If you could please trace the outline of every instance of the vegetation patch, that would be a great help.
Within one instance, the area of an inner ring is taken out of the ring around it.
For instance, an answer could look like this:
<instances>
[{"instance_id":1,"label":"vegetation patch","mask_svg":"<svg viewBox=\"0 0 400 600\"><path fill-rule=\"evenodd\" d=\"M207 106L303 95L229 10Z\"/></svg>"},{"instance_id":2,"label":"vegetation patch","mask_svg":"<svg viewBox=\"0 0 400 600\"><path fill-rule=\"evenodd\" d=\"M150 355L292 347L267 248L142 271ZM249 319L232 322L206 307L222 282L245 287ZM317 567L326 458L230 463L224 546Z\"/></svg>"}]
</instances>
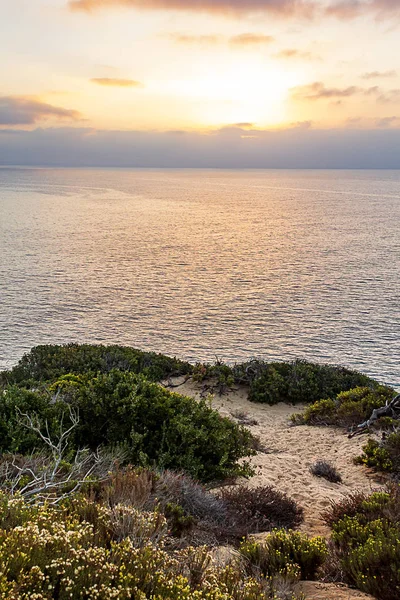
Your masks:
<instances>
[{"instance_id":1,"label":"vegetation patch","mask_svg":"<svg viewBox=\"0 0 400 600\"><path fill-rule=\"evenodd\" d=\"M318 570L324 562L328 552L325 540L320 537L310 538L299 532L276 530L268 536L263 544L250 540L244 541L240 548L241 554L247 559L250 571L259 570L263 576L270 577L277 574L303 580L314 579Z\"/></svg>"},{"instance_id":2,"label":"vegetation patch","mask_svg":"<svg viewBox=\"0 0 400 600\"><path fill-rule=\"evenodd\" d=\"M331 425L343 427L349 427L357 425L363 422L369 418L373 410L384 405L393 398L394 390L389 387L379 385L372 387L362 386L338 393L335 398L327 398L319 400L310 405L300 414L296 414L292 416L292 421L296 424L302 424L322 426L323 425ZM380 425L389 426L388 420Z\"/></svg>"},{"instance_id":3,"label":"vegetation patch","mask_svg":"<svg viewBox=\"0 0 400 600\"><path fill-rule=\"evenodd\" d=\"M333 506L326 516L327 523L331 524L334 553L339 562L345 581L350 584L380 600L397 600L400 596L400 489L397 483L384 492L376 492L368 496L358 494Z\"/></svg>"},{"instance_id":4,"label":"vegetation patch","mask_svg":"<svg viewBox=\"0 0 400 600\"><path fill-rule=\"evenodd\" d=\"M76 376L64 376L48 387L32 392L16 386L10 386L4 390L0 403L0 449L4 452L30 453L43 447L42 440L21 422L21 414L34 415L43 428L48 428L51 436L58 436L61 421L67 429L71 424L68 406L79 416L79 421L71 436L69 448L72 453L86 447L93 451L100 447L114 448L123 446L127 461L139 465L182 470L203 481L219 480L240 475L248 476L252 471L248 464L238 460L253 454L254 438L248 430L227 418L222 417L204 401L197 402L193 399L170 392L161 386L133 373L113 370L106 374L81 375L78 382Z\"/></svg>"},{"instance_id":5,"label":"vegetation patch","mask_svg":"<svg viewBox=\"0 0 400 600\"><path fill-rule=\"evenodd\" d=\"M331 482L336 483L342 483L342 478L340 474L336 468L330 463L326 461L319 460L310 467L310 470L313 475L323 478Z\"/></svg>"},{"instance_id":6,"label":"vegetation patch","mask_svg":"<svg viewBox=\"0 0 400 600\"><path fill-rule=\"evenodd\" d=\"M356 463L365 465L373 468L379 471L391 473L397 480L400 476L400 430L387 435L384 435L380 441L373 439L369 439L367 443L363 446L363 452L361 456L356 458Z\"/></svg>"},{"instance_id":7,"label":"vegetation patch","mask_svg":"<svg viewBox=\"0 0 400 600\"><path fill-rule=\"evenodd\" d=\"M240 565L233 563L223 567L215 567L207 548L191 548L169 552L162 546L167 534L167 524L164 516L156 512L146 512L124 505L109 508L81 496L69 499L57 507L25 505L24 500L0 494L0 598L4 600L37 600L66 599L108 600L112 598L131 600L155 599L160 600L275 600L278 590L273 580L245 574ZM286 598L293 600L301 600L292 591Z\"/></svg>"}]
</instances>

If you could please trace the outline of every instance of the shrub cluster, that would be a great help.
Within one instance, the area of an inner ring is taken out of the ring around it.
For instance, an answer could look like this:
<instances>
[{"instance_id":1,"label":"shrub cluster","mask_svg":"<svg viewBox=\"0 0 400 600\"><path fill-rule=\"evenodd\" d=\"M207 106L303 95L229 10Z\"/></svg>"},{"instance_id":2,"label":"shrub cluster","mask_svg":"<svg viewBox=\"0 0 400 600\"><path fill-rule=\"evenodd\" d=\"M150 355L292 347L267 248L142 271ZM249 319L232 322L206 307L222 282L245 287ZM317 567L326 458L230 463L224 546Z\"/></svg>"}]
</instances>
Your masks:
<instances>
[{"instance_id":1,"label":"shrub cluster","mask_svg":"<svg viewBox=\"0 0 400 600\"><path fill-rule=\"evenodd\" d=\"M32 386L36 382L50 382L68 374L87 374L108 373L114 369L140 374L152 381L159 382L175 375L191 375L196 382L211 382L205 386L212 392L224 393L235 384L243 384L249 386L249 397L251 401L272 404L280 402L301 403L314 402L323 398L335 398L336 394L361 386L375 389L377 382L358 372L337 366L313 363L302 360L287 362L270 362L255 360L230 366L218 360L214 364L200 363L193 365L180 360L152 352L145 352L132 348L120 346L85 345L69 344L62 346L53 345L35 347L20 360L19 364L10 371L0 374L0 384L13 384Z\"/></svg>"},{"instance_id":2,"label":"shrub cluster","mask_svg":"<svg viewBox=\"0 0 400 600\"><path fill-rule=\"evenodd\" d=\"M398 485L394 485L387 492L376 492L369 496L357 494L333 507L326 515L326 520L331 526L333 531L332 536L334 551L340 563L346 582L371 595L380 600L397 600L400 596L400 489Z\"/></svg>"},{"instance_id":3,"label":"shrub cluster","mask_svg":"<svg viewBox=\"0 0 400 600\"><path fill-rule=\"evenodd\" d=\"M295 528L303 521L303 511L291 498L269 486L250 488L242 486L228 487L213 492L183 473L172 472L167 470L157 474L143 469L139 470L129 467L111 474L109 480L96 487L97 497L111 507L119 503L128 501L129 505L150 511L159 510L166 516L173 535L192 545L207 543L227 543L236 545L250 534L267 531L277 528Z\"/></svg>"},{"instance_id":4,"label":"shrub cluster","mask_svg":"<svg viewBox=\"0 0 400 600\"><path fill-rule=\"evenodd\" d=\"M67 403L79 414L80 420L71 439L71 451L85 447L95 450L100 446L112 447L125 445L128 460L134 464L182 470L203 481L217 480L239 475L249 475L251 470L247 463L238 463L239 459L253 454L254 438L248 430L227 418L221 416L204 401L198 401L169 391L157 384L150 382L142 376L113 369L108 374L65 376L53 383L51 387L33 392L12 385L3 392L0 404L0 449L4 452L28 453L38 449L39 443L37 436L20 422L20 413L35 414L43 424L47 421L50 432L56 435L63 415L65 427L69 425L68 418L65 414Z\"/></svg>"},{"instance_id":5,"label":"shrub cluster","mask_svg":"<svg viewBox=\"0 0 400 600\"><path fill-rule=\"evenodd\" d=\"M344 427L348 427L356 425L366 420L370 417L373 410L385 405L387 401L393 398L394 392L392 388L380 385L373 387L359 387L338 393L335 398L327 398L319 400L306 407L302 414L292 415L292 420L296 423L302 423L310 425L332 425Z\"/></svg>"},{"instance_id":6,"label":"shrub cluster","mask_svg":"<svg viewBox=\"0 0 400 600\"><path fill-rule=\"evenodd\" d=\"M225 567L217 567L212 561L206 548L192 548L171 552L164 550L163 540L167 534L166 519L158 512L144 512L125 505L117 505L111 509L81 496L66 501L57 508L38 506L29 507L20 499L0 494L0 599L5 600L71 600L108 600L114 598L121 600L197 600L273 600L278 597L274 580L246 575L239 564L229 564ZM291 592L291 600L301 599Z\"/></svg>"}]
</instances>

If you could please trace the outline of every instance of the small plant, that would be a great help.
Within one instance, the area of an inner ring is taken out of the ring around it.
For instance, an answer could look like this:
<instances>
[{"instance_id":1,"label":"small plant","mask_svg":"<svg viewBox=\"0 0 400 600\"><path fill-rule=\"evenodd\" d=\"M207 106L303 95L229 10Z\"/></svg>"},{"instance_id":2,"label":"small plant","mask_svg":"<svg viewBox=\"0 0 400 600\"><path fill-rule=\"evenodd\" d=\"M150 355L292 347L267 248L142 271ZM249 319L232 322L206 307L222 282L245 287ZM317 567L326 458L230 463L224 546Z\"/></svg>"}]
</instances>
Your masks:
<instances>
[{"instance_id":1,"label":"small plant","mask_svg":"<svg viewBox=\"0 0 400 600\"><path fill-rule=\"evenodd\" d=\"M336 468L330 463L322 460L318 460L317 462L313 464L310 468L311 473L316 476L323 478L331 482L336 483L342 483L342 478L340 474Z\"/></svg>"},{"instance_id":2,"label":"small plant","mask_svg":"<svg viewBox=\"0 0 400 600\"><path fill-rule=\"evenodd\" d=\"M355 459L355 462L359 464L364 464L379 471L391 473L397 479L400 475L400 430L389 435L385 435L380 442L374 439L369 439L367 443L363 446L363 454Z\"/></svg>"},{"instance_id":3,"label":"small plant","mask_svg":"<svg viewBox=\"0 0 400 600\"><path fill-rule=\"evenodd\" d=\"M283 575L296 579L313 579L326 558L328 552L325 540L321 537L309 538L305 535L298 532L280 530L276 530L266 537L265 542L245 541L240 547L240 552L248 561L253 568L259 569L262 575L268 577L273 577L277 575Z\"/></svg>"},{"instance_id":4,"label":"small plant","mask_svg":"<svg viewBox=\"0 0 400 600\"><path fill-rule=\"evenodd\" d=\"M231 413L232 415L240 424L249 426L253 426L258 425L258 421L250 416L244 411L239 409L239 410L234 411Z\"/></svg>"}]
</instances>

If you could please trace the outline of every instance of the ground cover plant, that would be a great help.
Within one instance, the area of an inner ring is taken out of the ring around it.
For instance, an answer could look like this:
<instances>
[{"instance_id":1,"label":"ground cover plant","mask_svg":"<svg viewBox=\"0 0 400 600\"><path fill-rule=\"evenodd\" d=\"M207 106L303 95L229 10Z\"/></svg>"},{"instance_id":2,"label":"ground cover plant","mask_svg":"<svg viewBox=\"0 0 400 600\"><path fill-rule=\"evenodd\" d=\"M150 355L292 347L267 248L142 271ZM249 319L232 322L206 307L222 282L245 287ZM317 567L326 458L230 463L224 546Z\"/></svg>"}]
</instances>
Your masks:
<instances>
[{"instance_id":1,"label":"ground cover plant","mask_svg":"<svg viewBox=\"0 0 400 600\"><path fill-rule=\"evenodd\" d=\"M363 447L363 454L355 460L358 464L364 464L377 470L383 472L391 473L394 478L398 480L400 477L400 430L383 436L381 440L369 439Z\"/></svg>"},{"instance_id":2,"label":"ground cover plant","mask_svg":"<svg viewBox=\"0 0 400 600\"><path fill-rule=\"evenodd\" d=\"M380 600L397 600L400 596L400 489L398 484L394 484L385 491L376 492L369 495L360 493L351 496L333 505L325 516L325 520L332 527L333 555L332 564L339 564L342 575L346 583L350 584Z\"/></svg>"},{"instance_id":3,"label":"ground cover plant","mask_svg":"<svg viewBox=\"0 0 400 600\"><path fill-rule=\"evenodd\" d=\"M292 419L294 423L299 424L315 425L319 426L324 425L331 425L343 427L350 427L355 426L363 422L369 418L373 410L384 405L394 397L394 390L388 386L377 385L372 387L368 386L359 386L349 390L340 392L333 398L326 398L320 399L306 407L302 413L293 415ZM377 423L377 425L388 426L393 424L393 420L384 419Z\"/></svg>"},{"instance_id":4,"label":"ground cover plant","mask_svg":"<svg viewBox=\"0 0 400 600\"><path fill-rule=\"evenodd\" d=\"M244 541L240 548L240 552L248 561L249 572L254 572L254 568L267 577L275 573L302 580L315 579L318 570L324 562L328 553L326 541L320 537L311 538L299 532L275 530L261 543L251 540Z\"/></svg>"},{"instance_id":5,"label":"ground cover plant","mask_svg":"<svg viewBox=\"0 0 400 600\"><path fill-rule=\"evenodd\" d=\"M186 548L182 550L167 551L164 546L168 533L167 521L161 513L141 511L122 503L111 507L93 501L82 495L69 498L56 507L26 505L22 498L12 498L0 493L0 599L5 600L67 600L107 600L111 598L130 600L156 599L161 600L268 600L301 600L292 591L281 595L273 577L266 579L256 575L248 576L240 563L233 563L218 568L214 563L207 548Z\"/></svg>"}]
</instances>

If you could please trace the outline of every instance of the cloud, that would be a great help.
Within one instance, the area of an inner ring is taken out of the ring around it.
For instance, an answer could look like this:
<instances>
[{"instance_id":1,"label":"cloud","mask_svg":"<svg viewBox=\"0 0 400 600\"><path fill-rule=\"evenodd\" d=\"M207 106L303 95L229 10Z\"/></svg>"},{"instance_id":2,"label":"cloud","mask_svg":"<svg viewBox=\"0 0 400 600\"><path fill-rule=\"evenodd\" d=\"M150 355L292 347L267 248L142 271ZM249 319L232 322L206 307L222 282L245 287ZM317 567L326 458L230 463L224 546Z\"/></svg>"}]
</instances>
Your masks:
<instances>
[{"instance_id":1,"label":"cloud","mask_svg":"<svg viewBox=\"0 0 400 600\"><path fill-rule=\"evenodd\" d=\"M42 129L14 132L0 130L0 165L95 167L159 167L275 168L400 168L400 130L393 127L358 129L343 128L323 130L301 125L278 130L252 130L247 135L241 127L213 131L208 134L192 132L110 131L71 127Z\"/></svg>"},{"instance_id":2,"label":"cloud","mask_svg":"<svg viewBox=\"0 0 400 600\"><path fill-rule=\"evenodd\" d=\"M392 126L395 122L399 121L399 117L395 116L391 116L393 117L385 117L380 119L376 119L375 123L377 128L387 128Z\"/></svg>"},{"instance_id":3,"label":"cloud","mask_svg":"<svg viewBox=\"0 0 400 600\"><path fill-rule=\"evenodd\" d=\"M400 89L394 89L383 92L378 96L377 101L381 103L399 103L400 101Z\"/></svg>"},{"instance_id":4,"label":"cloud","mask_svg":"<svg viewBox=\"0 0 400 600\"><path fill-rule=\"evenodd\" d=\"M32 99L28 97L21 97L5 96L0 98L0 125L4 126L27 125L31 125L44 120L54 118L64 120L71 120L75 121L80 119L81 115L78 111L55 106Z\"/></svg>"},{"instance_id":5,"label":"cloud","mask_svg":"<svg viewBox=\"0 0 400 600\"><path fill-rule=\"evenodd\" d=\"M273 36L258 34L248 33L244 33L239 35L233 36L229 39L230 44L237 46L248 46L257 45L270 44L275 41Z\"/></svg>"},{"instance_id":6,"label":"cloud","mask_svg":"<svg viewBox=\"0 0 400 600\"><path fill-rule=\"evenodd\" d=\"M285 49L273 55L275 58L284 59L292 59L315 60L321 60L319 56L313 54L313 53L290 48L291 49Z\"/></svg>"},{"instance_id":7,"label":"cloud","mask_svg":"<svg viewBox=\"0 0 400 600\"><path fill-rule=\"evenodd\" d=\"M269 44L275 41L273 36L251 33L245 33L236 35L228 38L221 35L201 35L193 34L172 33L168 37L174 41L181 44L198 44L211 45L228 42L233 46L241 47Z\"/></svg>"},{"instance_id":8,"label":"cloud","mask_svg":"<svg viewBox=\"0 0 400 600\"><path fill-rule=\"evenodd\" d=\"M134 80L129 79L113 78L93 78L89 81L102 86L119 87L144 87L142 83Z\"/></svg>"},{"instance_id":9,"label":"cloud","mask_svg":"<svg viewBox=\"0 0 400 600\"><path fill-rule=\"evenodd\" d=\"M84 11L90 13L102 9L109 9L122 7L143 10L168 10L215 13L237 15L262 13L286 17L300 17L311 18L317 15L325 15L337 18L341 20L349 20L370 14L378 20L400 17L400 9L399 0L331 0L325 3L318 0L67 0L69 8L74 11Z\"/></svg>"},{"instance_id":10,"label":"cloud","mask_svg":"<svg viewBox=\"0 0 400 600\"><path fill-rule=\"evenodd\" d=\"M312 0L69 0L68 4L71 10L93 12L99 9L124 7L145 10L168 10L204 12L228 14L245 14L266 13L284 16L299 16L310 17L315 13L316 3Z\"/></svg>"},{"instance_id":11,"label":"cloud","mask_svg":"<svg viewBox=\"0 0 400 600\"><path fill-rule=\"evenodd\" d=\"M175 42L182 44L204 44L206 45L219 43L223 39L222 36L216 35L196 35L177 33L172 33L167 36ZM164 35L161 37L165 37Z\"/></svg>"},{"instance_id":12,"label":"cloud","mask_svg":"<svg viewBox=\"0 0 400 600\"><path fill-rule=\"evenodd\" d=\"M335 104L340 105L343 98L349 98L358 95L371 96L376 96L378 101L385 102L392 102L400 98L400 90L396 89L385 92L378 86L373 86L366 88L355 86L350 86L342 88L330 87L326 87L324 83L320 82L316 82L303 86L298 86L291 89L292 99L303 101L315 101L327 99L333 100Z\"/></svg>"},{"instance_id":13,"label":"cloud","mask_svg":"<svg viewBox=\"0 0 400 600\"><path fill-rule=\"evenodd\" d=\"M291 89L292 97L298 100L304 100L315 101L323 99L334 99L350 97L363 91L362 89L355 86L351 86L343 88L331 88L327 87L321 82L315 82L311 84L303 86L298 86Z\"/></svg>"},{"instance_id":14,"label":"cloud","mask_svg":"<svg viewBox=\"0 0 400 600\"><path fill-rule=\"evenodd\" d=\"M370 80L380 78L389 78L397 76L397 72L394 70L390 70L392 71L378 71L368 72L361 75L361 78L365 80Z\"/></svg>"},{"instance_id":15,"label":"cloud","mask_svg":"<svg viewBox=\"0 0 400 600\"><path fill-rule=\"evenodd\" d=\"M342 0L338 2L334 2L326 8L327 14L343 20L350 20L364 15L370 13L374 15L377 20L381 20L396 17L400 17L400 6L398 0Z\"/></svg>"}]
</instances>

